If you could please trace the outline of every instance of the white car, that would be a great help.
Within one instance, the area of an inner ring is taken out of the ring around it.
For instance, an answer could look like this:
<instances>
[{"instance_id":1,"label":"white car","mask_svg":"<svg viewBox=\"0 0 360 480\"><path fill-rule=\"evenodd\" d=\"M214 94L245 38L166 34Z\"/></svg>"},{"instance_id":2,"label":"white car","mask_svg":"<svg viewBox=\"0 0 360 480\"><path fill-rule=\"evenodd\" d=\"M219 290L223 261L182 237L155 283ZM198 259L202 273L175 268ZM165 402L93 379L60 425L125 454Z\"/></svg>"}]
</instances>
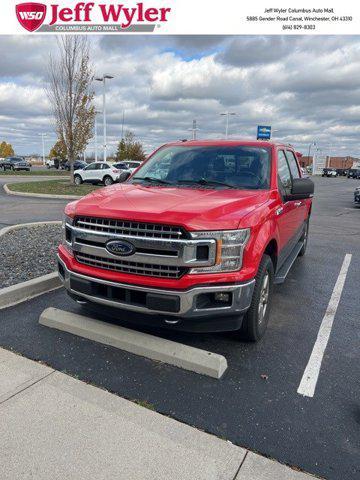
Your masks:
<instances>
[{"instance_id":1,"label":"white car","mask_svg":"<svg viewBox=\"0 0 360 480\"><path fill-rule=\"evenodd\" d=\"M55 168L55 163L53 159L47 159L45 163L47 168L49 169L51 168Z\"/></svg>"},{"instance_id":2,"label":"white car","mask_svg":"<svg viewBox=\"0 0 360 480\"><path fill-rule=\"evenodd\" d=\"M93 183L102 183L106 186L108 186L119 180L120 170L104 162L94 162L82 169L76 170L74 174L74 181L76 185L80 185L84 182Z\"/></svg>"},{"instance_id":3,"label":"white car","mask_svg":"<svg viewBox=\"0 0 360 480\"><path fill-rule=\"evenodd\" d=\"M118 169L121 170L120 181L123 181L129 177L142 163L143 162L137 161L122 161L114 164L113 166Z\"/></svg>"}]
</instances>

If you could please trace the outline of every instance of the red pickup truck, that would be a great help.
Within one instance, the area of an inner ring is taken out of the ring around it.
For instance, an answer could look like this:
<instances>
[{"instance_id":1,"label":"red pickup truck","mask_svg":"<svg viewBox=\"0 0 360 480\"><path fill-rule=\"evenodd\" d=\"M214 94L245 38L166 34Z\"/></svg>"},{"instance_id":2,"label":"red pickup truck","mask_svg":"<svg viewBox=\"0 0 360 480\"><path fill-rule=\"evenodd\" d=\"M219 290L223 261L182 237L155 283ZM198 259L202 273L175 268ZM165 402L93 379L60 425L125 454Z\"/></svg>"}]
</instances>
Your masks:
<instances>
[{"instance_id":1,"label":"red pickup truck","mask_svg":"<svg viewBox=\"0 0 360 480\"><path fill-rule=\"evenodd\" d=\"M134 319L152 325L195 331L237 331L236 336L255 342L263 336L269 320L273 284L283 282L296 257L305 255L314 186L310 179L302 177L294 149L289 145L262 141L178 141L162 146L124 183L104 188L66 206L64 221L64 239L58 250L59 274L70 296L80 303L95 303L148 315L133 315Z\"/></svg>"}]
</instances>

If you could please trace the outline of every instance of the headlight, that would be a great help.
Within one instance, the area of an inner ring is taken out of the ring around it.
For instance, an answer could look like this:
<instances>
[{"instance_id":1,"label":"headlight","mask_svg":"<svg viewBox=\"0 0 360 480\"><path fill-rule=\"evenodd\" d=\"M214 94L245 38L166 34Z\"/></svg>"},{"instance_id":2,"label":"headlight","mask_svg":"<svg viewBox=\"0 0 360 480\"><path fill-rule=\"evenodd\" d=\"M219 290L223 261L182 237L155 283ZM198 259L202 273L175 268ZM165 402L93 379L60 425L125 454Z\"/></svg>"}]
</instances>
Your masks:
<instances>
[{"instance_id":1,"label":"headlight","mask_svg":"<svg viewBox=\"0 0 360 480\"><path fill-rule=\"evenodd\" d=\"M64 214L63 219L62 225L63 231L63 244L72 254L72 230L71 226L73 225L73 218L70 217Z\"/></svg>"},{"instance_id":2,"label":"headlight","mask_svg":"<svg viewBox=\"0 0 360 480\"><path fill-rule=\"evenodd\" d=\"M194 268L190 270L191 274L205 273L230 272L239 270L242 266L242 261L244 248L250 236L250 229L243 229L239 230L211 231L191 232L192 239L202 239L206 238L211 239L216 239L217 245L216 264L210 267L206 267Z\"/></svg>"}]
</instances>

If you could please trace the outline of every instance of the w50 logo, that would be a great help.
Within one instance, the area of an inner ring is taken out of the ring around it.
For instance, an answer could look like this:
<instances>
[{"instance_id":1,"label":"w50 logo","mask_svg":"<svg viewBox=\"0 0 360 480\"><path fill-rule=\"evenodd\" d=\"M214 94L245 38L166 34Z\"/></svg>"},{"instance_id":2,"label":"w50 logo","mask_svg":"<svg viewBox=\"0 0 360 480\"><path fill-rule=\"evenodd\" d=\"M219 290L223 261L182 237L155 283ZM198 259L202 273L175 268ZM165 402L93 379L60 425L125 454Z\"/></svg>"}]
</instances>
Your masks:
<instances>
[{"instance_id":1,"label":"w50 logo","mask_svg":"<svg viewBox=\"0 0 360 480\"><path fill-rule=\"evenodd\" d=\"M46 15L46 5L43 4L30 2L31 3L24 3L16 5L16 12L17 18L20 24L28 31L32 32L36 30L41 26L45 19Z\"/></svg>"}]
</instances>

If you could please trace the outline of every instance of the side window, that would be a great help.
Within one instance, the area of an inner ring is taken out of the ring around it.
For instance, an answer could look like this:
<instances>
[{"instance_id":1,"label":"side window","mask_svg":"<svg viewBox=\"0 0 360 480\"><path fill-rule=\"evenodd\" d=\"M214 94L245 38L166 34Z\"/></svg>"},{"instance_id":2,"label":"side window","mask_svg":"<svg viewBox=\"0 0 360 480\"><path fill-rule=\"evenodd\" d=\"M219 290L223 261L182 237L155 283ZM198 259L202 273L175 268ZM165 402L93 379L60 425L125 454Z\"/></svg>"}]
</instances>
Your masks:
<instances>
[{"instance_id":1,"label":"side window","mask_svg":"<svg viewBox=\"0 0 360 480\"><path fill-rule=\"evenodd\" d=\"M293 178L300 178L300 176L297 161L295 155L292 151L287 150L286 153L292 177Z\"/></svg>"},{"instance_id":2,"label":"side window","mask_svg":"<svg viewBox=\"0 0 360 480\"><path fill-rule=\"evenodd\" d=\"M102 169L108 169L111 167L107 164L103 163L101 166Z\"/></svg>"},{"instance_id":3,"label":"side window","mask_svg":"<svg viewBox=\"0 0 360 480\"><path fill-rule=\"evenodd\" d=\"M96 168L96 163L93 163L89 165L86 167L86 170L95 170Z\"/></svg>"},{"instance_id":4,"label":"side window","mask_svg":"<svg viewBox=\"0 0 360 480\"><path fill-rule=\"evenodd\" d=\"M279 186L282 194L289 194L291 193L292 181L290 172L287 160L284 151L280 150L279 152L278 150L278 170Z\"/></svg>"}]
</instances>

